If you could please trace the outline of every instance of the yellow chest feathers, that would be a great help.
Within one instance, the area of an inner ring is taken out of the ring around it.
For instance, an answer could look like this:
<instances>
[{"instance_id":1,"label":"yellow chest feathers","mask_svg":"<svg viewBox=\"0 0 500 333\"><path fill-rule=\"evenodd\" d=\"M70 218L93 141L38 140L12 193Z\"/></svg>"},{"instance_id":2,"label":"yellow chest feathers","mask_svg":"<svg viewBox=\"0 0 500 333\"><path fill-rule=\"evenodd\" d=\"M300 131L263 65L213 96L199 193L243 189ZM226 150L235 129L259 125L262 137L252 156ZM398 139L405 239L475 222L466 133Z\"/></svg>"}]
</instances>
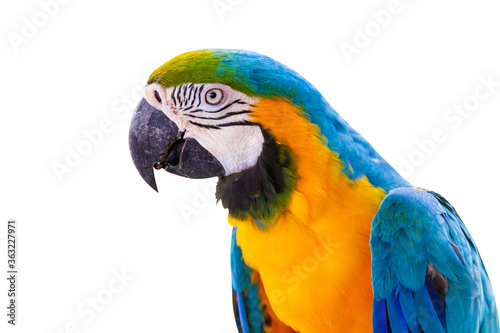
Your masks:
<instances>
[{"instance_id":1,"label":"yellow chest feathers","mask_svg":"<svg viewBox=\"0 0 500 333\"><path fill-rule=\"evenodd\" d=\"M272 226L262 229L258 227L251 221L242 221L230 218L230 224L237 226L237 243L241 248L245 262L259 274L270 305L279 319L301 333L326 332L371 332L372 291L371 282L371 260L369 244L371 222L385 194L382 189L373 187L366 178L351 182L341 171L343 167L336 154L330 151L321 138L317 127L300 115L300 111L286 102L263 99L257 105L252 118L272 133L276 140L289 146L294 155L297 166L297 182L287 210L283 211Z\"/></svg>"}]
</instances>

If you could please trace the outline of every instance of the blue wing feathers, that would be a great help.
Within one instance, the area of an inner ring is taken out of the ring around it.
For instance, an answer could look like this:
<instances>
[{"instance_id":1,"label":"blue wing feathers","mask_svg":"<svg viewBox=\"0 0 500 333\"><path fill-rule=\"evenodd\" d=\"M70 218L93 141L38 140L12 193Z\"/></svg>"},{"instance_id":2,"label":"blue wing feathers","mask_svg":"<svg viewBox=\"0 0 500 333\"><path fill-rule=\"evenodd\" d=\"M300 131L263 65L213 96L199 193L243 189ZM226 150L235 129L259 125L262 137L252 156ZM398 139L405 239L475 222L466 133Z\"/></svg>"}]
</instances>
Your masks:
<instances>
[{"instance_id":1,"label":"blue wing feathers","mask_svg":"<svg viewBox=\"0 0 500 333\"><path fill-rule=\"evenodd\" d=\"M435 277L432 273L426 275L426 286L433 305L436 312L445 331L446 331L446 315L445 311L446 307L446 296L448 285L447 286L448 281L443 275L435 270L432 266L430 269L435 271Z\"/></svg>"},{"instance_id":2,"label":"blue wing feathers","mask_svg":"<svg viewBox=\"0 0 500 333\"><path fill-rule=\"evenodd\" d=\"M259 296L259 289L257 284L252 282L251 278L253 270L245 264L240 247L236 244L236 234L237 230L235 226L233 229L231 244L231 260L232 282L233 294L235 299L234 303L236 320L238 327L240 333L264 333L265 318L263 313Z\"/></svg>"},{"instance_id":3,"label":"blue wing feathers","mask_svg":"<svg viewBox=\"0 0 500 333\"><path fill-rule=\"evenodd\" d=\"M414 293L414 301L418 320L424 332L429 333L445 333L445 331L430 297L430 296L426 288L422 288Z\"/></svg>"},{"instance_id":4,"label":"blue wing feathers","mask_svg":"<svg viewBox=\"0 0 500 333\"><path fill-rule=\"evenodd\" d=\"M248 324L247 316L246 313L246 309L242 292L240 291L235 291L236 296L237 318L237 322L242 333L249 333L250 331Z\"/></svg>"},{"instance_id":5,"label":"blue wing feathers","mask_svg":"<svg viewBox=\"0 0 500 333\"><path fill-rule=\"evenodd\" d=\"M372 223L372 231L370 243L372 252L372 274L374 297L374 318L381 320L386 317L388 332L424 332L428 333L461 332L500 332L497 311L489 280L475 245L465 226L454 209L444 198L433 192L410 188L401 188L392 191L387 195ZM377 315L375 311L380 311L383 303L385 314Z\"/></svg>"},{"instance_id":6,"label":"blue wing feathers","mask_svg":"<svg viewBox=\"0 0 500 333\"><path fill-rule=\"evenodd\" d=\"M236 244L236 228L233 228L232 238L231 243L231 258L232 280L232 286L235 291L240 292L251 285L251 276L252 270L247 266L243 260L241 248Z\"/></svg>"},{"instance_id":7,"label":"blue wing feathers","mask_svg":"<svg viewBox=\"0 0 500 333\"><path fill-rule=\"evenodd\" d=\"M405 318L403 313L402 308L396 295L396 291L393 291L387 299L387 312L389 315L389 321L392 332L396 332L407 333L408 329Z\"/></svg>"},{"instance_id":8,"label":"blue wing feathers","mask_svg":"<svg viewBox=\"0 0 500 333\"><path fill-rule=\"evenodd\" d=\"M384 299L380 299L382 300L374 301L373 310L374 308L372 322L373 320L373 332L376 333L386 333L390 332L389 330L387 316L386 300Z\"/></svg>"},{"instance_id":9,"label":"blue wing feathers","mask_svg":"<svg viewBox=\"0 0 500 333\"><path fill-rule=\"evenodd\" d=\"M415 306L413 295L413 292L406 288L403 288L398 294L398 299L406 322L411 333L418 333L422 332L422 327L421 327L417 317L417 312Z\"/></svg>"}]
</instances>

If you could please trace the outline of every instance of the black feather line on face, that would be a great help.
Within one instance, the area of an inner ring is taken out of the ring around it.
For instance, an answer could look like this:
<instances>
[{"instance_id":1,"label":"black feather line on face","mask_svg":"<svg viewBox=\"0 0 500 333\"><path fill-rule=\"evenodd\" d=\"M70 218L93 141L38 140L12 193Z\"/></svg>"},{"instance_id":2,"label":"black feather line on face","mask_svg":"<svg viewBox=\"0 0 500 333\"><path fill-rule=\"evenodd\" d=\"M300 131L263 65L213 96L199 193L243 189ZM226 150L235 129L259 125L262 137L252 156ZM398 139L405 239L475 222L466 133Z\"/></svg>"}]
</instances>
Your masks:
<instances>
[{"instance_id":1,"label":"black feather line on face","mask_svg":"<svg viewBox=\"0 0 500 333\"><path fill-rule=\"evenodd\" d=\"M188 101L186 94L188 89L186 85L184 85L183 94L183 101L182 106L184 106Z\"/></svg>"},{"instance_id":2,"label":"black feather line on face","mask_svg":"<svg viewBox=\"0 0 500 333\"><path fill-rule=\"evenodd\" d=\"M295 187L296 169L292 157L290 149L282 144L278 144L270 134L266 131L262 130L264 137L264 143L262 151L255 165L244 171L220 178L216 190L216 198L221 201L224 207L229 209L229 214L233 217L241 219L245 219L249 217L256 219L265 224L268 221L274 220L279 213L285 209Z\"/></svg>"},{"instance_id":3,"label":"black feather line on face","mask_svg":"<svg viewBox=\"0 0 500 333\"><path fill-rule=\"evenodd\" d=\"M172 97L173 105L176 106L177 102L175 96L175 94L177 87L174 87L173 91L172 92Z\"/></svg>"},{"instance_id":4,"label":"black feather line on face","mask_svg":"<svg viewBox=\"0 0 500 333\"><path fill-rule=\"evenodd\" d=\"M229 112L222 116L216 117L209 117L197 116L189 114L185 115L192 118L193 118L209 120L221 120L232 116L244 114L248 114L254 112L250 110L241 110L243 111L239 111Z\"/></svg>"},{"instance_id":5,"label":"black feather line on face","mask_svg":"<svg viewBox=\"0 0 500 333\"><path fill-rule=\"evenodd\" d=\"M180 86L177 92L177 99L179 102L180 104L181 98L180 94L181 95L182 86Z\"/></svg>"},{"instance_id":6,"label":"black feather line on face","mask_svg":"<svg viewBox=\"0 0 500 333\"><path fill-rule=\"evenodd\" d=\"M209 111L202 109L197 109L190 112L193 113L202 112L209 113L217 113L222 111L226 109L235 104L241 104L246 105L247 103L238 99L230 103L219 109L211 111Z\"/></svg>"},{"instance_id":7,"label":"black feather line on face","mask_svg":"<svg viewBox=\"0 0 500 333\"><path fill-rule=\"evenodd\" d=\"M187 98L188 101L191 101L191 95L193 91L192 86L193 88L193 84L192 83L190 84L188 90L189 88L189 94Z\"/></svg>"},{"instance_id":8,"label":"black feather line on face","mask_svg":"<svg viewBox=\"0 0 500 333\"><path fill-rule=\"evenodd\" d=\"M196 107L199 107L202 101L202 93L204 86L204 84L202 84L202 85L199 89L198 98L198 100L199 98L198 103Z\"/></svg>"}]
</instances>

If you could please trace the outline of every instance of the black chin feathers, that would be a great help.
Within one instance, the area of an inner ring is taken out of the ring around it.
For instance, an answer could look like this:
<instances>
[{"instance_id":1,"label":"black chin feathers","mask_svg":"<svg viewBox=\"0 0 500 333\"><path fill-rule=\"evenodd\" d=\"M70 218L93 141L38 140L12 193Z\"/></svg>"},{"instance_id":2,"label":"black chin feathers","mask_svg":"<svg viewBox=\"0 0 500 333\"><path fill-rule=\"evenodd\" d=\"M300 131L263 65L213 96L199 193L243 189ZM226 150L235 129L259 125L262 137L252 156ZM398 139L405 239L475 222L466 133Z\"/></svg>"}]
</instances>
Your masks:
<instances>
[{"instance_id":1,"label":"black chin feathers","mask_svg":"<svg viewBox=\"0 0 500 333\"><path fill-rule=\"evenodd\" d=\"M263 223L267 220L271 220L284 209L285 209L295 185L295 169L289 148L282 144L278 144L270 134L263 129L264 142L262 151L255 165L244 171L226 176L220 178L217 185L216 194L217 200L221 200L223 206L229 210L229 214L233 217L241 219L245 219L251 217L258 220Z\"/></svg>"}]
</instances>

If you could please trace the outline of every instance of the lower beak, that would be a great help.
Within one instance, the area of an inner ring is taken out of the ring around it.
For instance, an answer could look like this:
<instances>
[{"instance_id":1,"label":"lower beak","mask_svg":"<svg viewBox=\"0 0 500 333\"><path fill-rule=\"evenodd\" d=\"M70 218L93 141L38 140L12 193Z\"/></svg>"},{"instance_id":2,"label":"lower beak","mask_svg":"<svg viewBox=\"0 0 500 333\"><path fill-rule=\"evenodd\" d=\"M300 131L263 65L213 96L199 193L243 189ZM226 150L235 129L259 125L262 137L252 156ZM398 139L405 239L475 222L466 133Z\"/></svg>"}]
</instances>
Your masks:
<instances>
[{"instance_id":1,"label":"lower beak","mask_svg":"<svg viewBox=\"0 0 500 333\"><path fill-rule=\"evenodd\" d=\"M154 190L158 191L154 175L154 169L164 169L171 173L190 178L207 178L217 176L224 176L224 169L218 160L204 148L193 138L184 139L176 124L167 117L163 112L153 107L143 98L133 114L129 135L129 145L133 161L138 171L142 177Z\"/></svg>"}]
</instances>

